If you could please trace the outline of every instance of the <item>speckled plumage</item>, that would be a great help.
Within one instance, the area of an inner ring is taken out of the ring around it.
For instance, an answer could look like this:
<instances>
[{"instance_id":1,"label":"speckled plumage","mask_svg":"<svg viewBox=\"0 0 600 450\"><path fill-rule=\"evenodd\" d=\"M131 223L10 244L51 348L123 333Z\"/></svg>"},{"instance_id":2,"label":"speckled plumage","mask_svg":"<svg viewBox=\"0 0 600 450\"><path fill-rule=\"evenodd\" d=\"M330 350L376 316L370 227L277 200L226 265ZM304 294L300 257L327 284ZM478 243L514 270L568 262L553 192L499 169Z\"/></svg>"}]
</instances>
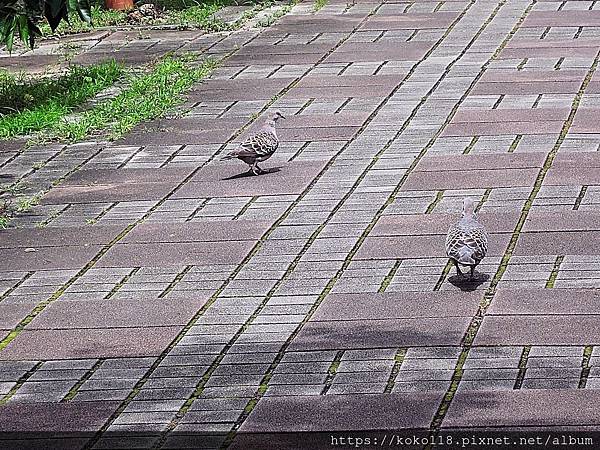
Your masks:
<instances>
[{"instance_id":1,"label":"speckled plumage","mask_svg":"<svg viewBox=\"0 0 600 450\"><path fill-rule=\"evenodd\" d=\"M463 216L459 221L450 226L447 234L445 246L448 257L452 260L456 267L458 275L462 275L458 265L469 266L471 269L471 277L473 277L475 268L483 259L486 256L488 248L488 235L483 225L479 223L475 214L473 202L469 199L465 199L463 207Z\"/></svg>"},{"instance_id":2,"label":"speckled plumage","mask_svg":"<svg viewBox=\"0 0 600 450\"><path fill-rule=\"evenodd\" d=\"M279 146L279 141L275 127L277 120L285 117L279 112L275 112L260 130L255 134L250 136L234 150L230 152L222 158L224 160L236 158L241 160L250 166L250 170L256 175L263 172L257 164L270 158L275 152Z\"/></svg>"}]
</instances>

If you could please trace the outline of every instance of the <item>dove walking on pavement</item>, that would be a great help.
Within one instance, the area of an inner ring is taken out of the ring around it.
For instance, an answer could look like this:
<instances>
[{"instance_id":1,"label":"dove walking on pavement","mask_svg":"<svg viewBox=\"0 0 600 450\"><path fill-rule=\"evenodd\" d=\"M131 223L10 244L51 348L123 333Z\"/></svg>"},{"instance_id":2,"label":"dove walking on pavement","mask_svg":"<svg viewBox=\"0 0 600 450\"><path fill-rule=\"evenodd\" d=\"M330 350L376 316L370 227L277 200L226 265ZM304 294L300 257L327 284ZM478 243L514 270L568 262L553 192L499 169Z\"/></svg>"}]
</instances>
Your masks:
<instances>
[{"instance_id":1,"label":"dove walking on pavement","mask_svg":"<svg viewBox=\"0 0 600 450\"><path fill-rule=\"evenodd\" d=\"M270 158L278 148L279 142L275 127L278 120L286 118L279 111L275 111L256 134L251 135L234 150L225 155L221 160L227 160L236 158L241 160L250 166L250 170L255 176L265 172L257 164Z\"/></svg>"},{"instance_id":2,"label":"dove walking on pavement","mask_svg":"<svg viewBox=\"0 0 600 450\"><path fill-rule=\"evenodd\" d=\"M448 231L445 246L447 255L452 261L456 267L457 275L464 276L458 265L470 266L470 280L474 278L475 267L481 262L486 255L488 248L488 235L483 225L479 223L475 212L475 208L473 200L469 198L465 198L463 204L463 214L461 219L450 227Z\"/></svg>"}]
</instances>

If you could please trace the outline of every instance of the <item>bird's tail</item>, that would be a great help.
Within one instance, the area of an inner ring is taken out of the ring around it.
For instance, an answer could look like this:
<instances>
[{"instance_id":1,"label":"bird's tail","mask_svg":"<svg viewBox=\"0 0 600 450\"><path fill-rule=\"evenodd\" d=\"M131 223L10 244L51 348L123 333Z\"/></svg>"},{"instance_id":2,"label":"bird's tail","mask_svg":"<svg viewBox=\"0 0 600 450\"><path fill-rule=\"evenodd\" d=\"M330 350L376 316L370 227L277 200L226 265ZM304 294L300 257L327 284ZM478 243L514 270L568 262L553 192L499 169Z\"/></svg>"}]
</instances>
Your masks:
<instances>
[{"instance_id":1,"label":"bird's tail","mask_svg":"<svg viewBox=\"0 0 600 450\"><path fill-rule=\"evenodd\" d=\"M477 263L476 262L473 257L474 249L467 247L463 247L458 250L459 258L458 257L457 261L459 264L468 266L470 265L474 265Z\"/></svg>"}]
</instances>

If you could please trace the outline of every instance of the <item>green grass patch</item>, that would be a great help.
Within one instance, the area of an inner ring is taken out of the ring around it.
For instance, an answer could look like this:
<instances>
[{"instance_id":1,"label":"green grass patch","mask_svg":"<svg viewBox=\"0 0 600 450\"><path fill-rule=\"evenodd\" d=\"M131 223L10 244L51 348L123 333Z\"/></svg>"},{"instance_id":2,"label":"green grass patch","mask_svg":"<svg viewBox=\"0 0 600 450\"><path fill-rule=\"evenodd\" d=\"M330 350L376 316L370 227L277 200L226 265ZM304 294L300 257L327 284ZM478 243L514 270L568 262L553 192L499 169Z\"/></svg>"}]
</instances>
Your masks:
<instances>
[{"instance_id":1,"label":"green grass patch","mask_svg":"<svg viewBox=\"0 0 600 450\"><path fill-rule=\"evenodd\" d=\"M123 66L113 61L109 61L87 67L71 66L66 74L54 79L48 78L38 79L12 75L7 72L0 72L0 139L7 139L40 131L54 126L77 107L111 85L124 74Z\"/></svg>"},{"instance_id":2,"label":"green grass patch","mask_svg":"<svg viewBox=\"0 0 600 450\"><path fill-rule=\"evenodd\" d=\"M155 4L162 12L160 17L149 19L145 22L137 24L128 22L128 12L104 9L104 1L96 1L92 8L92 23L88 24L80 20L77 15L70 15L70 22L63 21L53 33L47 23L42 23L40 27L43 35L57 34L62 35L91 31L96 27L102 27L136 25L179 25L184 27L199 28L212 32L231 30L246 20L240 20L237 24L230 25L213 15L226 6L255 5L250 11L253 16L259 10L270 4L271 0L264 1L249 0L245 1L231 0L147 0L138 4Z\"/></svg>"},{"instance_id":3,"label":"green grass patch","mask_svg":"<svg viewBox=\"0 0 600 450\"><path fill-rule=\"evenodd\" d=\"M218 64L213 60L207 60L197 67L190 67L191 58L179 56L167 56L156 63L148 74L132 75L127 88L114 98L100 103L73 120L62 121L53 128L49 138L70 141L79 141L94 135L107 134L109 139L117 139L141 122L150 120L163 116L169 109L183 101L182 94L191 88L193 84L208 76Z\"/></svg>"},{"instance_id":4,"label":"green grass patch","mask_svg":"<svg viewBox=\"0 0 600 450\"><path fill-rule=\"evenodd\" d=\"M327 5L328 1L329 0L315 0L314 4L314 8L313 8L315 12L320 10L322 8Z\"/></svg>"},{"instance_id":5,"label":"green grass patch","mask_svg":"<svg viewBox=\"0 0 600 450\"><path fill-rule=\"evenodd\" d=\"M108 10L101 6L101 3L92 6L91 13L92 21L91 25L83 21L75 14L69 14L69 22L62 21L58 27L53 33L47 22L41 23L40 28L43 35L60 34L58 35L69 34L91 31L96 27L103 27L127 24L127 13L122 11Z\"/></svg>"},{"instance_id":6,"label":"green grass patch","mask_svg":"<svg viewBox=\"0 0 600 450\"><path fill-rule=\"evenodd\" d=\"M197 27L210 31L224 31L230 29L229 25L215 16L216 13L226 5L225 2L217 1L211 1L193 5L179 10L175 9L168 12L169 20L168 21L177 23L181 25Z\"/></svg>"}]
</instances>

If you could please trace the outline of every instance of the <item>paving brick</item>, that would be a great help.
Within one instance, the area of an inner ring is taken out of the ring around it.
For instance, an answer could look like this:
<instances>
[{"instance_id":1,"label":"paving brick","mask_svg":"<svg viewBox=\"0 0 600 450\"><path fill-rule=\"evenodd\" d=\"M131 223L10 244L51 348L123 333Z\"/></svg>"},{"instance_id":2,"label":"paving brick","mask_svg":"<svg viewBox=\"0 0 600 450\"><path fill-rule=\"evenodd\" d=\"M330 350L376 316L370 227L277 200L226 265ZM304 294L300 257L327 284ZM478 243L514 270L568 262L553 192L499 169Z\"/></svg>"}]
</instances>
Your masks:
<instances>
[{"instance_id":1,"label":"paving brick","mask_svg":"<svg viewBox=\"0 0 600 450\"><path fill-rule=\"evenodd\" d=\"M278 163L270 160L263 165L263 169L271 171L267 174L256 176L239 176L248 171L248 166L241 162L231 162L227 164L217 165L201 170L185 185L174 194L172 198L225 197L295 194L300 193L313 179L324 166L324 162L308 162Z\"/></svg>"},{"instance_id":2,"label":"paving brick","mask_svg":"<svg viewBox=\"0 0 600 450\"><path fill-rule=\"evenodd\" d=\"M591 345L597 342L598 331L600 327L600 317L595 315L587 316L537 316L493 316L485 317L475 340L476 345Z\"/></svg>"},{"instance_id":3,"label":"paving brick","mask_svg":"<svg viewBox=\"0 0 600 450\"><path fill-rule=\"evenodd\" d=\"M175 301L170 302L163 299L115 299L108 302L102 301L85 301L55 302L42 311L28 326L27 330L71 329L84 328L88 329L97 328L141 327L164 326L182 326L188 323L197 310L206 302L207 298L199 297L193 298L180 298Z\"/></svg>"},{"instance_id":4,"label":"paving brick","mask_svg":"<svg viewBox=\"0 0 600 450\"><path fill-rule=\"evenodd\" d=\"M55 433L55 435L65 434L76 432L97 432L104 422L118 407L118 402L88 402L84 404L78 403L13 403L2 406L3 419L0 425L0 432L17 432L21 433L32 432L38 432Z\"/></svg>"},{"instance_id":5,"label":"paving brick","mask_svg":"<svg viewBox=\"0 0 600 450\"><path fill-rule=\"evenodd\" d=\"M553 315L589 314L594 315L597 311L596 306L599 298L597 290L587 289L554 289L532 290L502 290L498 291L488 311L489 315L538 315L542 314Z\"/></svg>"},{"instance_id":6,"label":"paving brick","mask_svg":"<svg viewBox=\"0 0 600 450\"><path fill-rule=\"evenodd\" d=\"M331 294L326 297L312 317L310 321L356 320L385 318L387 319L404 318L447 317L449 309L454 316L472 316L476 311L481 299L480 294L475 292L467 293L459 293L431 292L429 293L395 293L361 294Z\"/></svg>"},{"instance_id":7,"label":"paving brick","mask_svg":"<svg viewBox=\"0 0 600 450\"><path fill-rule=\"evenodd\" d=\"M476 392L458 391L445 419L443 427L448 428L460 427L464 428L482 426L489 427L506 426L504 427L525 425L532 426L564 426L595 425L598 421L597 413L593 405L598 394L596 391L553 389L544 389L540 390L520 390L496 392Z\"/></svg>"},{"instance_id":8,"label":"paving brick","mask_svg":"<svg viewBox=\"0 0 600 450\"><path fill-rule=\"evenodd\" d=\"M262 398L240 429L245 432L313 431L360 430L373 430L415 428L424 428L428 426L441 398L439 394L424 394L402 395L388 394L390 395L371 395L358 397L352 402L345 396L330 395L326 396L302 396L290 398ZM358 417L356 413L357 408L366 413Z\"/></svg>"},{"instance_id":9,"label":"paving brick","mask_svg":"<svg viewBox=\"0 0 600 450\"><path fill-rule=\"evenodd\" d=\"M332 348L341 349L356 349L378 347L390 347L436 345L459 345L471 317L457 317L450 320L421 318L417 319L394 319L343 321L309 322L300 332L290 345L291 351L306 350L324 350Z\"/></svg>"},{"instance_id":10,"label":"paving brick","mask_svg":"<svg viewBox=\"0 0 600 450\"><path fill-rule=\"evenodd\" d=\"M24 331L0 353L0 360L19 360L25 357L43 359L79 358L96 357L158 356L166 347L180 330L180 327L155 327L147 328L76 329L66 330L40 330Z\"/></svg>"}]
</instances>

